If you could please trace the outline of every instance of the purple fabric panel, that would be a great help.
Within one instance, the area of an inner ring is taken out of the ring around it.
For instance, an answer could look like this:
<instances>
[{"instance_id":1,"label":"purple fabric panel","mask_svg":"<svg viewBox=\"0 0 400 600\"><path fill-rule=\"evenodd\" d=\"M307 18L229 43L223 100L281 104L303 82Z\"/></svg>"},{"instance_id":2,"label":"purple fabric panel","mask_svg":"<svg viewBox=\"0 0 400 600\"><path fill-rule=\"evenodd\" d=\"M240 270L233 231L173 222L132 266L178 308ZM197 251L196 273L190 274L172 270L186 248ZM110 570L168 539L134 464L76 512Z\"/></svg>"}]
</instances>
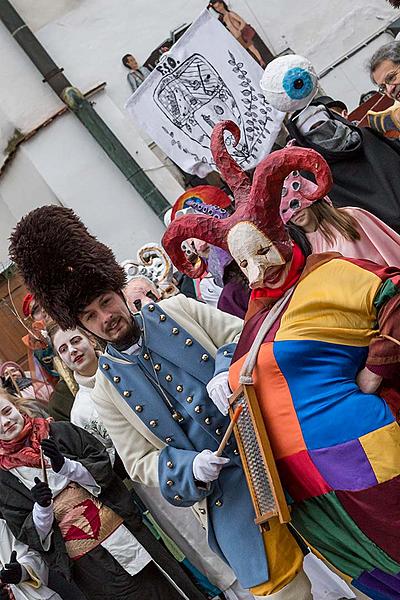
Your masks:
<instances>
[{"instance_id":1,"label":"purple fabric panel","mask_svg":"<svg viewBox=\"0 0 400 600\"><path fill-rule=\"evenodd\" d=\"M359 583L367 589L376 591L384 597L392 599L400 599L400 575L392 575L385 573L379 569L375 569L369 573L364 573L359 577L353 581L353 585L357 588L357 583Z\"/></svg>"},{"instance_id":2,"label":"purple fabric panel","mask_svg":"<svg viewBox=\"0 0 400 600\"><path fill-rule=\"evenodd\" d=\"M223 289L219 298L217 306L220 310L243 319L246 313L248 305L251 290L248 287L247 289L239 282L231 281L226 284Z\"/></svg>"},{"instance_id":3,"label":"purple fabric panel","mask_svg":"<svg viewBox=\"0 0 400 600\"><path fill-rule=\"evenodd\" d=\"M323 477L334 490L343 490L356 491L375 486L378 482L368 459L358 439L326 448L309 451L310 457Z\"/></svg>"}]
</instances>

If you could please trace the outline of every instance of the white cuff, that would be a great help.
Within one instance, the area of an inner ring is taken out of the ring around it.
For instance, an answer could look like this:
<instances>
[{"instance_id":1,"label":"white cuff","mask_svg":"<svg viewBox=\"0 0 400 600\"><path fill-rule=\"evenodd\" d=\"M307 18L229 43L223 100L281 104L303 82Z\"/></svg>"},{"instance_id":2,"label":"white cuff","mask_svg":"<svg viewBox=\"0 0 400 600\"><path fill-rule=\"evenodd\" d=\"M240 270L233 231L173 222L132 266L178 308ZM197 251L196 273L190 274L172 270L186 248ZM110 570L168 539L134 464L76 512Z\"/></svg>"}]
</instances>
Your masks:
<instances>
[{"instance_id":1,"label":"white cuff","mask_svg":"<svg viewBox=\"0 0 400 600\"><path fill-rule=\"evenodd\" d=\"M72 481L82 486L93 495L97 497L101 492L101 488L87 469L80 462L65 458L65 461L61 469L58 473L66 478L70 481Z\"/></svg>"},{"instance_id":2,"label":"white cuff","mask_svg":"<svg viewBox=\"0 0 400 600\"><path fill-rule=\"evenodd\" d=\"M33 507L32 515L34 524L40 539L42 546L45 551L48 551L50 547L52 528L54 518L53 507L53 502L47 507L40 506L36 501Z\"/></svg>"}]
</instances>

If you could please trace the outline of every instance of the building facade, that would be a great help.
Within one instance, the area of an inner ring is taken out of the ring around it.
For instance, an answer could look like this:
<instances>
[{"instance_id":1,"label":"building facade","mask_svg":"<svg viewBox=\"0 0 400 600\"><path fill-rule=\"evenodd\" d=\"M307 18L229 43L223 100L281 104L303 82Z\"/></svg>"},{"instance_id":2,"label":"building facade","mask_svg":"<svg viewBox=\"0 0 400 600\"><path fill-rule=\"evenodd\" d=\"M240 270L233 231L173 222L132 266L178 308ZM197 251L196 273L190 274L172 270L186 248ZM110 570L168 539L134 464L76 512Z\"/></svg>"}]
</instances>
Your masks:
<instances>
[{"instance_id":1,"label":"building facade","mask_svg":"<svg viewBox=\"0 0 400 600\"><path fill-rule=\"evenodd\" d=\"M99 238L112 246L120 260L133 257L141 243L159 240L163 230L161 221L106 155L73 114L62 111L64 106L4 26L0 23L0 169L0 262L4 267L8 265L7 248L10 231L20 217L35 206L51 203L72 207ZM151 151L150 142L127 116L123 108L130 91L121 57L130 52L142 63L172 32L193 21L205 6L203 0L56 0L12 0L12 4L74 86L86 93L104 83L90 99L97 111L170 203L182 192L181 182L168 167L164 155ZM344 100L351 109L358 105L359 94L372 88L364 64L377 46L392 38L384 29L400 15L383 0L334 0L327 2L312 0L229 0L230 7L255 28L275 56L288 50L307 56L322 76L321 83L326 93ZM17 143L21 135L26 141Z\"/></svg>"}]
</instances>

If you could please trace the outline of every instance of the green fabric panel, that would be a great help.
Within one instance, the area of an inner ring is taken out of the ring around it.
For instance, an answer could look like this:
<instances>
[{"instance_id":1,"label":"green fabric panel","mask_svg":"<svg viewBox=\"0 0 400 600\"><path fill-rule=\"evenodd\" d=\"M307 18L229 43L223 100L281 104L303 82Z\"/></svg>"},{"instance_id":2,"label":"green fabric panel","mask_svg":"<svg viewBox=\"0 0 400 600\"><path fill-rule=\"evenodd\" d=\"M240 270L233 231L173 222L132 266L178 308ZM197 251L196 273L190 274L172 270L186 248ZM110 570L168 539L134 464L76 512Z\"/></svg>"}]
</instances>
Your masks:
<instances>
[{"instance_id":1,"label":"green fabric panel","mask_svg":"<svg viewBox=\"0 0 400 600\"><path fill-rule=\"evenodd\" d=\"M180 550L176 543L168 536L158 524L151 513L147 510L144 514L147 518L154 529L157 533L157 539L161 538L170 553L178 562L182 562L186 558L184 553Z\"/></svg>"},{"instance_id":2,"label":"green fabric panel","mask_svg":"<svg viewBox=\"0 0 400 600\"><path fill-rule=\"evenodd\" d=\"M375 296L373 304L377 311L378 312L391 298L399 293L399 290L392 280L388 279L381 285L376 295Z\"/></svg>"},{"instance_id":3,"label":"green fabric panel","mask_svg":"<svg viewBox=\"0 0 400 600\"><path fill-rule=\"evenodd\" d=\"M376 568L391 574L398 574L400 570L400 565L392 559L369 539L362 532L344 509L334 491L324 495L309 499L295 506L292 515L292 524L311 546L315 547L326 559L342 572L356 579L365 571L370 571Z\"/></svg>"}]
</instances>

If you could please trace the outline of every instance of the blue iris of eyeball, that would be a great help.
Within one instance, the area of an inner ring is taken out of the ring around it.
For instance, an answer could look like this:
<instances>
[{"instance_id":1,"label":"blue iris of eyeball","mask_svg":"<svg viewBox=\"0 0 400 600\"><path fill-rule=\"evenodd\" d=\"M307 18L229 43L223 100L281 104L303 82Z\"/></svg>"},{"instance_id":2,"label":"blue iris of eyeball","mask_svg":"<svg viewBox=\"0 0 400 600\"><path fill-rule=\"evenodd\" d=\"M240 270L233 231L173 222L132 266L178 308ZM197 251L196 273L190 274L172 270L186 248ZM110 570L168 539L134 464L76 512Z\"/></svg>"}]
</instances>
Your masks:
<instances>
[{"instance_id":1,"label":"blue iris of eyeball","mask_svg":"<svg viewBox=\"0 0 400 600\"><path fill-rule=\"evenodd\" d=\"M301 100L309 96L313 89L313 82L310 73L304 69L296 67L288 70L283 77L282 86L288 96L293 100Z\"/></svg>"},{"instance_id":2,"label":"blue iris of eyeball","mask_svg":"<svg viewBox=\"0 0 400 600\"><path fill-rule=\"evenodd\" d=\"M286 55L277 58L270 62L267 66L260 82L260 86L267 101L276 109L281 111L290 113L303 108L308 105L315 95L318 87L318 78L312 64L304 57L297 55Z\"/></svg>"}]
</instances>

